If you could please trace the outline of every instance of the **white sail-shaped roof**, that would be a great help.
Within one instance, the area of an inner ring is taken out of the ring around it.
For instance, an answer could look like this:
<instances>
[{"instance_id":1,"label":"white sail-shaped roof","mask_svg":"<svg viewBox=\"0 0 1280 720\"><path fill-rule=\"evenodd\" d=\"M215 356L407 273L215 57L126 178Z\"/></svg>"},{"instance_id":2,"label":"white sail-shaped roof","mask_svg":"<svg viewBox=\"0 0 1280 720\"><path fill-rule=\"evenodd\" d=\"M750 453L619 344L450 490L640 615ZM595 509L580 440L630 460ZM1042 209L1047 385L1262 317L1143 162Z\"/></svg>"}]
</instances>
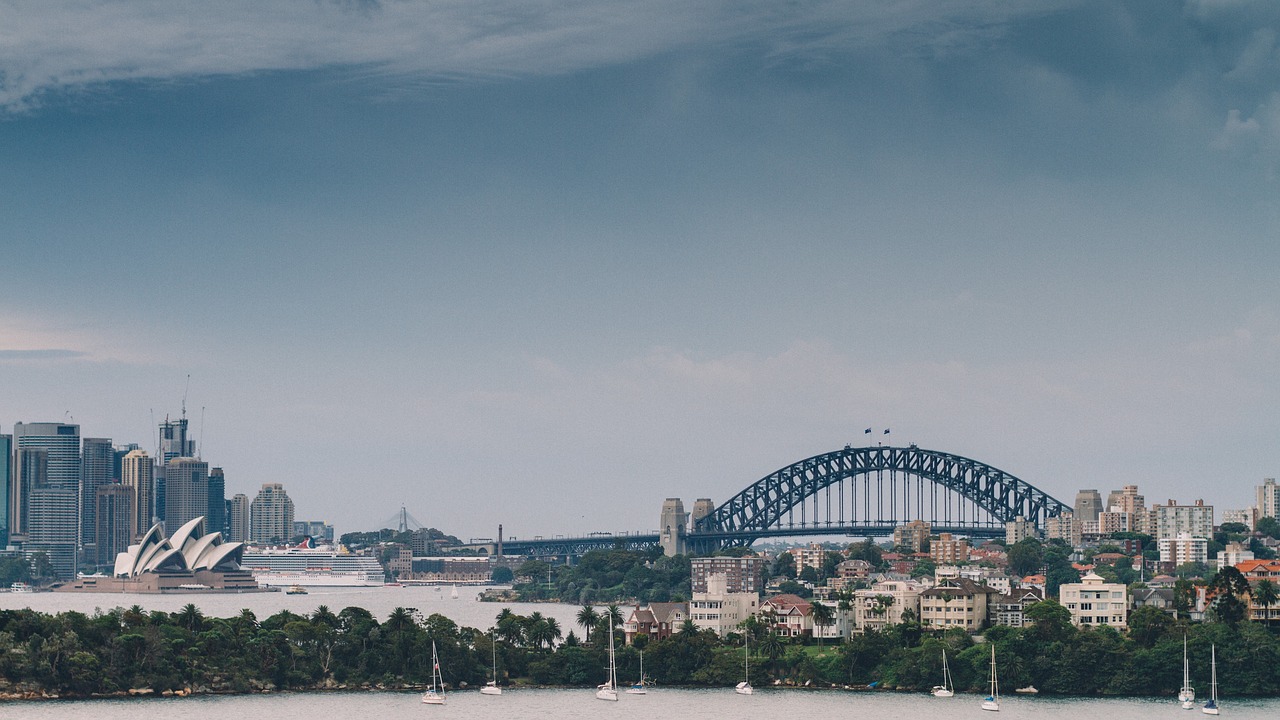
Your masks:
<instances>
[{"instance_id":1,"label":"white sail-shaped roof","mask_svg":"<svg viewBox=\"0 0 1280 720\"><path fill-rule=\"evenodd\" d=\"M202 515L186 523L176 531L170 540L163 537L159 524L152 527L138 544L129 546L127 550L117 555L114 570L115 577L132 577L143 573L166 572L181 572L191 570L237 570L243 555L243 543L223 543L221 532L204 534L205 519Z\"/></svg>"}]
</instances>

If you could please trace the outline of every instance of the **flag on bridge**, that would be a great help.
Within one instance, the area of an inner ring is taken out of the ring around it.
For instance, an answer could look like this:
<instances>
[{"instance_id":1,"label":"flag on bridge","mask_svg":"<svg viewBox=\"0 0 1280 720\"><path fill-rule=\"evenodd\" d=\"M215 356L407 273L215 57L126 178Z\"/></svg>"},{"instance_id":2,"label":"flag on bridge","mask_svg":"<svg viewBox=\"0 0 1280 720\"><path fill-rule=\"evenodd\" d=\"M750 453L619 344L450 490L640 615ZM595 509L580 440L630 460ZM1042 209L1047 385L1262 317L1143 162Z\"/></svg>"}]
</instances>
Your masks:
<instances>
[{"instance_id":1,"label":"flag on bridge","mask_svg":"<svg viewBox=\"0 0 1280 720\"><path fill-rule=\"evenodd\" d=\"M890 430L889 429L885 429L884 432L885 435L890 434Z\"/></svg>"}]
</instances>

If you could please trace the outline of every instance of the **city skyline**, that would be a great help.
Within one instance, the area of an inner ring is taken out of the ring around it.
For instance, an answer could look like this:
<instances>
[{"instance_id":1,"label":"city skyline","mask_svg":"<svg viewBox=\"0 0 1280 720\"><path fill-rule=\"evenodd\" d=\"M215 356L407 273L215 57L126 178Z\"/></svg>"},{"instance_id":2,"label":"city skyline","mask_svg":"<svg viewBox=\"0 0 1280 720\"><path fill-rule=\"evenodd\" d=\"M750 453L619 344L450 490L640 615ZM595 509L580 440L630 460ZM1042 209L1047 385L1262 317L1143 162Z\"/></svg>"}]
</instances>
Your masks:
<instances>
[{"instance_id":1,"label":"city skyline","mask_svg":"<svg viewBox=\"0 0 1280 720\"><path fill-rule=\"evenodd\" d=\"M664 497L725 499L778 468L893 428L888 440L986 461L1069 503L1078 489L1141 486L1149 501L1205 499L1221 509L1245 508L1263 478L1280 476L1280 285L1280 191L1280 7L1259 1L1148 4L1057 0L1029 8L978 0L877 4L653 1L632 3L399 3L235 4L183 9L147 2L39 8L0 2L0 176L7 269L0 294L0 424L75 422L84 436L153 448L157 423L185 412L200 455L227 472L227 496L280 481L303 515L350 529L372 529L405 505L422 522L462 536L638 529L654 528Z\"/></svg>"}]
</instances>

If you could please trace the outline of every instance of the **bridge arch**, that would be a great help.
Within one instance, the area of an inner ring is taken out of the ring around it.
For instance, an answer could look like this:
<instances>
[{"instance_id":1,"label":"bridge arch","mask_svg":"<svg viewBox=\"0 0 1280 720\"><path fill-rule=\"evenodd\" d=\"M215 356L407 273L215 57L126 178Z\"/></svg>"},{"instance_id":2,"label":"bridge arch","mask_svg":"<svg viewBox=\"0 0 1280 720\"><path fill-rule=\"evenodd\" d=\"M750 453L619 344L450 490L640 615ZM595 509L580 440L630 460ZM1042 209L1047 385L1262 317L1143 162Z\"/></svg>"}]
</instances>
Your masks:
<instances>
[{"instance_id":1,"label":"bridge arch","mask_svg":"<svg viewBox=\"0 0 1280 720\"><path fill-rule=\"evenodd\" d=\"M810 529L816 534L845 528L881 535L900 524L919 519L961 532L985 529L987 535L1003 534L1004 523L1021 517L1041 528L1046 520L1072 508L1028 483L995 467L968 458L914 446L904 447L850 447L801 460L765 476L696 521L692 535L735 545L771 535L800 534L792 531Z\"/></svg>"}]
</instances>

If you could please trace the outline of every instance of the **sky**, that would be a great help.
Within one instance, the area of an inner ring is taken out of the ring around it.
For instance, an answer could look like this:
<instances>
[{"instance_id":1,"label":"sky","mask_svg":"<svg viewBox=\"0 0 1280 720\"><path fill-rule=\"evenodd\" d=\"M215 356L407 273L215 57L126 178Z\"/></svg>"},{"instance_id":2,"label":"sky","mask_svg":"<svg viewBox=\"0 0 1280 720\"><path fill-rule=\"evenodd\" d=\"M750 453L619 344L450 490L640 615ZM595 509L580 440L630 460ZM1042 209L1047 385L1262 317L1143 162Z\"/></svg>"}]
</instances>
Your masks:
<instances>
[{"instance_id":1,"label":"sky","mask_svg":"<svg viewBox=\"0 0 1280 720\"><path fill-rule=\"evenodd\" d=\"M1270 0L1115 1L885 0L863 2L719 0L446 0L435 2L0 2L0 423L74 420L86 435L155 447L155 422L186 410L204 459L225 469L229 494L284 482L300 518L333 522L339 533L386 526L403 505L416 520L464 538L563 533L654 529L664 497L722 501L775 469L877 435L987 462L1070 503L1077 490L1137 484L1150 501L1205 499L1221 508L1247 507L1259 482L1280 472L1280 5Z\"/></svg>"}]
</instances>

